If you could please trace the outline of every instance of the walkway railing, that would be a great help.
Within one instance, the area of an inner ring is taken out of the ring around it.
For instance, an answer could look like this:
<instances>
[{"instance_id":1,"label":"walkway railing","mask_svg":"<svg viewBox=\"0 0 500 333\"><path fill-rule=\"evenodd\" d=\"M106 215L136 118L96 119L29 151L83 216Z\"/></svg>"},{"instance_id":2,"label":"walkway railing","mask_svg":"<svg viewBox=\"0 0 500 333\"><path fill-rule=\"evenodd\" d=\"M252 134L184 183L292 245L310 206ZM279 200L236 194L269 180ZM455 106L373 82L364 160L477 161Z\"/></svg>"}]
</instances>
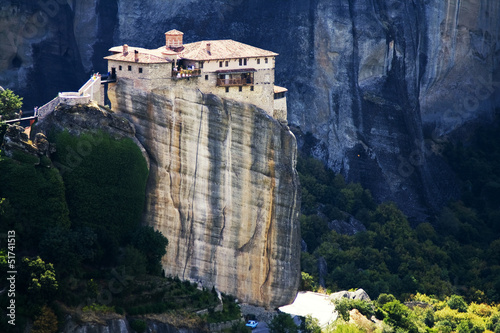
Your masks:
<instances>
[{"instance_id":1,"label":"walkway railing","mask_svg":"<svg viewBox=\"0 0 500 333\"><path fill-rule=\"evenodd\" d=\"M185 78L200 76L201 74L201 69L185 70L184 69L180 71L172 71L172 77L180 79Z\"/></svg>"},{"instance_id":2,"label":"walkway railing","mask_svg":"<svg viewBox=\"0 0 500 333\"><path fill-rule=\"evenodd\" d=\"M8 124L19 122L26 120L33 120L37 118L36 116L28 116L30 117L19 118L2 121L3 123Z\"/></svg>"},{"instance_id":3,"label":"walkway railing","mask_svg":"<svg viewBox=\"0 0 500 333\"><path fill-rule=\"evenodd\" d=\"M236 86L253 85L254 81L253 82L253 78L232 78L230 79L217 79L217 86L223 86L221 87L230 86Z\"/></svg>"}]
</instances>

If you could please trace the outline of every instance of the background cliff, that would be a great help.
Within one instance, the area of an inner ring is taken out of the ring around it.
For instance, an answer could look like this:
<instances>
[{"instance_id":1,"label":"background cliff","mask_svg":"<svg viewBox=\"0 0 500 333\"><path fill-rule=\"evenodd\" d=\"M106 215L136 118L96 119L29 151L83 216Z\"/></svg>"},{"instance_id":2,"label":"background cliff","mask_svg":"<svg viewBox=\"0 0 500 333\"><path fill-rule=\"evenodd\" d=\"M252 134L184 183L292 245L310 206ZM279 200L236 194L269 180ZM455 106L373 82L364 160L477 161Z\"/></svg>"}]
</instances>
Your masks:
<instances>
[{"instance_id":1,"label":"background cliff","mask_svg":"<svg viewBox=\"0 0 500 333\"><path fill-rule=\"evenodd\" d=\"M422 219L455 193L453 182L446 167L432 149L436 141L476 119L488 120L499 104L498 83L500 75L498 67L500 18L500 2L492 0L439 0L403 2L398 0L356 0L262 1L224 0L209 2L192 0L152 1L145 2L138 0L84 1L47 0L42 2L2 1L0 26L7 34L1 34L0 85L12 88L24 96L28 106L39 105L51 99L57 91L75 89L92 70L104 72L105 65L102 59L110 46L126 43L137 46L156 47L163 44L163 33L172 27L183 31L186 42L204 39L229 38L278 52L276 81L289 89L289 121L304 133L311 132L315 140L307 145L312 155L321 159L332 169L342 173L351 181L358 181L371 190L378 201L393 200L412 218Z\"/></svg>"},{"instance_id":2,"label":"background cliff","mask_svg":"<svg viewBox=\"0 0 500 333\"><path fill-rule=\"evenodd\" d=\"M135 124L138 139L146 147L150 160L150 176L148 182L145 221L163 233L170 241L162 264L166 274L201 283L208 288L214 286L222 292L237 296L240 301L270 307L286 304L294 300L300 277L300 237L298 216L300 204L297 172L295 168L297 151L295 138L288 128L252 105L233 102L214 95L203 95L198 89L185 87L188 81L181 81L177 87L146 93L134 88L134 82L123 78L109 88L109 97L114 109Z\"/></svg>"}]
</instances>

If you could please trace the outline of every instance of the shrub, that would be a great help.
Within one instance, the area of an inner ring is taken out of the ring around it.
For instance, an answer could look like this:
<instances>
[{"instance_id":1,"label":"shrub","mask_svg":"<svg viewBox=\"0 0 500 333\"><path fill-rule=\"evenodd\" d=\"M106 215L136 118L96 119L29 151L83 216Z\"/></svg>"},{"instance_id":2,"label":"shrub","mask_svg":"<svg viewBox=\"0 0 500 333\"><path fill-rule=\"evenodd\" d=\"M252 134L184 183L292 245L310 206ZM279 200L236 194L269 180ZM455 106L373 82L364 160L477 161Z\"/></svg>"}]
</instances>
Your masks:
<instances>
[{"instance_id":1,"label":"shrub","mask_svg":"<svg viewBox=\"0 0 500 333\"><path fill-rule=\"evenodd\" d=\"M391 294L381 293L377 299L377 303L379 307L381 307L387 303L392 302L396 300L396 298Z\"/></svg>"},{"instance_id":2,"label":"shrub","mask_svg":"<svg viewBox=\"0 0 500 333\"><path fill-rule=\"evenodd\" d=\"M4 89L6 90L0 91L0 115L3 120L14 119L17 117L17 112L22 108L22 102L23 98L18 96L14 94L12 90L8 89Z\"/></svg>"},{"instance_id":3,"label":"shrub","mask_svg":"<svg viewBox=\"0 0 500 333\"><path fill-rule=\"evenodd\" d=\"M467 319L462 321L461 321L457 328L457 333L480 333L484 332L484 328L474 324L471 320Z\"/></svg>"},{"instance_id":4,"label":"shrub","mask_svg":"<svg viewBox=\"0 0 500 333\"><path fill-rule=\"evenodd\" d=\"M329 332L342 333L364 333L364 330L363 330L359 328L354 324L348 323L338 323L330 330L327 331Z\"/></svg>"},{"instance_id":5,"label":"shrub","mask_svg":"<svg viewBox=\"0 0 500 333\"><path fill-rule=\"evenodd\" d=\"M307 315L305 319L303 321L304 325L304 329L303 332L308 333L321 333L321 328L319 324L319 320L317 318L313 318L311 315Z\"/></svg>"},{"instance_id":6,"label":"shrub","mask_svg":"<svg viewBox=\"0 0 500 333\"><path fill-rule=\"evenodd\" d=\"M301 277L300 290L307 291L317 291L318 287L313 277L309 274L305 272L301 272Z\"/></svg>"},{"instance_id":7,"label":"shrub","mask_svg":"<svg viewBox=\"0 0 500 333\"><path fill-rule=\"evenodd\" d=\"M140 251L141 251L147 260L147 265L146 267L149 274L156 275L161 275L161 259L166 253L166 248L168 244L168 240L160 231L156 230L149 226L140 226L134 233L132 240L132 244ZM189 281L185 281L185 285L188 290L192 287Z\"/></svg>"},{"instance_id":8,"label":"shrub","mask_svg":"<svg viewBox=\"0 0 500 333\"><path fill-rule=\"evenodd\" d=\"M414 323L410 321L409 317L410 313L408 308L404 305L399 302L400 301L395 300L387 303L381 309L387 314L384 320L386 323L394 327L403 329L411 333L417 333L418 330Z\"/></svg>"},{"instance_id":9,"label":"shrub","mask_svg":"<svg viewBox=\"0 0 500 333\"><path fill-rule=\"evenodd\" d=\"M450 308L450 309L457 310L460 312L467 312L467 308L468 308L467 304L463 298L462 296L455 295L451 295L447 301L447 303Z\"/></svg>"},{"instance_id":10,"label":"shrub","mask_svg":"<svg viewBox=\"0 0 500 333\"><path fill-rule=\"evenodd\" d=\"M342 299L337 299L332 301L335 306L336 311L337 310L344 321L349 321L350 317L349 312L353 309L357 309L360 313L366 317L370 318L375 313L373 305L369 302L357 299L340 298Z\"/></svg>"},{"instance_id":11,"label":"shrub","mask_svg":"<svg viewBox=\"0 0 500 333\"><path fill-rule=\"evenodd\" d=\"M83 307L82 311L85 312L108 313L110 313L115 312L115 311L114 307L110 306L93 303L93 304Z\"/></svg>"},{"instance_id":12,"label":"shrub","mask_svg":"<svg viewBox=\"0 0 500 333\"><path fill-rule=\"evenodd\" d=\"M270 332L273 333L296 333L298 332L298 328L297 326L290 315L285 313L279 313L279 314L275 316L269 324L268 327Z\"/></svg>"},{"instance_id":13,"label":"shrub","mask_svg":"<svg viewBox=\"0 0 500 333\"><path fill-rule=\"evenodd\" d=\"M250 333L252 332L251 328L247 327L244 322L243 322L240 321L234 324L233 324L230 330L230 332L239 333Z\"/></svg>"},{"instance_id":14,"label":"shrub","mask_svg":"<svg viewBox=\"0 0 500 333\"><path fill-rule=\"evenodd\" d=\"M147 327L147 325L145 321L141 320L132 320L134 321L130 322L130 327L138 333L142 333L146 331Z\"/></svg>"},{"instance_id":15,"label":"shrub","mask_svg":"<svg viewBox=\"0 0 500 333\"><path fill-rule=\"evenodd\" d=\"M30 331L33 333L54 333L58 331L58 321L56 316L53 310L47 306L45 304L41 309L40 313L35 319L33 323L33 329Z\"/></svg>"}]
</instances>

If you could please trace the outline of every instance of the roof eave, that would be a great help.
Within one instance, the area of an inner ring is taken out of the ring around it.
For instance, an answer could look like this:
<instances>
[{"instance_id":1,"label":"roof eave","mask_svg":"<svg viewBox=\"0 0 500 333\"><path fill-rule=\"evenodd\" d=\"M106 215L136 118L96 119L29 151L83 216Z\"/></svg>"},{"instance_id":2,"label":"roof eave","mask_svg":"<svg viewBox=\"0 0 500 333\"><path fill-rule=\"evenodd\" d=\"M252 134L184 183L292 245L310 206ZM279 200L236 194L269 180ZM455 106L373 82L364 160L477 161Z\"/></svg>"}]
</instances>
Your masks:
<instances>
[{"instance_id":1,"label":"roof eave","mask_svg":"<svg viewBox=\"0 0 500 333\"><path fill-rule=\"evenodd\" d=\"M142 61L131 61L123 59L115 59L112 55L110 56L104 57L105 60L110 60L122 62L127 63L131 63L150 64L162 64L171 63L171 61L166 61L168 60L162 61L150 61L146 62Z\"/></svg>"},{"instance_id":2,"label":"roof eave","mask_svg":"<svg viewBox=\"0 0 500 333\"><path fill-rule=\"evenodd\" d=\"M184 57L181 55L179 55L180 60L181 59L197 61L209 61L213 60L214 61L230 59L234 59L255 58L259 58L274 57L280 55L276 53L272 53L274 54L266 55L245 56L239 56L223 57L219 58L213 57L206 57L208 58L202 57Z\"/></svg>"}]
</instances>

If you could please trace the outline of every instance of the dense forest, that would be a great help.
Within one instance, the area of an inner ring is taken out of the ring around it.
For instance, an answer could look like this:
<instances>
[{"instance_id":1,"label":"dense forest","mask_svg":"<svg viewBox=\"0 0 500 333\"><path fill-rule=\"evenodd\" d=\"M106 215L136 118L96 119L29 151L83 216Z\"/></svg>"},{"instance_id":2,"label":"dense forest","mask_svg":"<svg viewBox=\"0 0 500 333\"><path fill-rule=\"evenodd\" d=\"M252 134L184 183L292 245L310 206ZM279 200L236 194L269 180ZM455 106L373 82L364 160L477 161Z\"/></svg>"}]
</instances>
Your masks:
<instances>
[{"instance_id":1,"label":"dense forest","mask_svg":"<svg viewBox=\"0 0 500 333\"><path fill-rule=\"evenodd\" d=\"M461 196L459 200L450 202L426 222L414 225L392 202L376 204L370 193L359 184L347 183L341 175L337 175L324 167L322 163L310 157L299 157L297 167L302 185L302 203L301 230L304 243L301 259L302 267L302 289L335 291L362 288L373 298L389 295L397 302L426 299L427 304L442 304L432 309L444 311L446 301L451 297L458 297L466 304L487 306L500 302L500 146L499 118L495 119L494 125L481 126L465 141L441 143L441 151L455 172L461 187ZM450 330L456 330L461 321L456 318L454 323L440 322ZM458 332L483 332L486 328L484 323L474 328ZM352 226L347 233L336 232L338 224ZM489 308L489 315L498 322L498 307ZM500 331L500 325L488 328L495 332ZM441 327L435 331L448 331ZM411 311L404 307L409 316Z\"/></svg>"}]
</instances>

